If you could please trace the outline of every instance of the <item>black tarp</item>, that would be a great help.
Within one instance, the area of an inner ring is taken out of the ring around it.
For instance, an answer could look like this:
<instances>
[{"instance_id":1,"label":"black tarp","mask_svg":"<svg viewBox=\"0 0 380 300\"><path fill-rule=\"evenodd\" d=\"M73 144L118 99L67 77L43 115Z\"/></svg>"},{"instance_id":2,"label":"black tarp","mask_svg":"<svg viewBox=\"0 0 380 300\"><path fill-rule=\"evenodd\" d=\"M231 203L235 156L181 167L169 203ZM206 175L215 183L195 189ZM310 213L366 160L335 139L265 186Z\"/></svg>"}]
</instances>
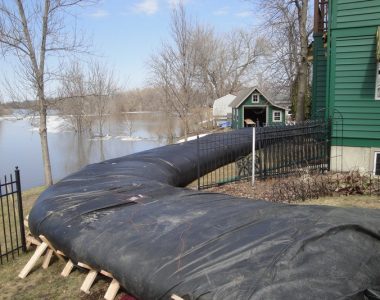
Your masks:
<instances>
[{"instance_id":1,"label":"black tarp","mask_svg":"<svg viewBox=\"0 0 380 300\"><path fill-rule=\"evenodd\" d=\"M219 194L193 191L182 187L195 179L197 174L197 146L195 141L167 146L87 166L82 170L67 177L45 191L36 202L30 214L29 221L32 233L37 236L41 234L45 235L57 249L61 250L74 261L87 263L94 268L109 271L132 294L139 299L169 299L172 292L187 299L380 299L380 211L364 209L290 205L256 201ZM228 141L234 139L225 139L225 150L212 153L213 158L225 156L223 152L230 151L231 160L238 147L243 147L249 153L250 141L248 137L246 145L229 145ZM225 135L247 134L247 129ZM211 153L206 157L201 157L201 163L206 165ZM214 134L202 138L210 141L216 139Z\"/></svg>"}]
</instances>

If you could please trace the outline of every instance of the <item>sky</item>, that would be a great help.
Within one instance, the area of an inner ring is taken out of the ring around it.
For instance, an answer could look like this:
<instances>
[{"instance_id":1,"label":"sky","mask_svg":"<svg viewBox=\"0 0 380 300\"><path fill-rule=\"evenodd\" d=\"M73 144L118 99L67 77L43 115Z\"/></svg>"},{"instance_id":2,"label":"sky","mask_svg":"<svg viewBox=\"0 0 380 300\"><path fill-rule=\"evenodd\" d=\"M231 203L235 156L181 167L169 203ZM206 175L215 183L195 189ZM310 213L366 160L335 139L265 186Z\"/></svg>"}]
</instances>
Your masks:
<instances>
[{"instance_id":1,"label":"sky","mask_svg":"<svg viewBox=\"0 0 380 300\"><path fill-rule=\"evenodd\" d=\"M147 85L148 70L147 63L151 55L160 48L162 41L169 39L170 13L177 0L105 0L95 6L84 8L77 22L91 37L96 52L118 73L120 78L125 84L127 88L143 87ZM243 27L248 28L256 23L253 5L245 0L186 0L185 6L188 13L194 20L213 26L216 32L226 32L234 28Z\"/></svg>"},{"instance_id":2,"label":"sky","mask_svg":"<svg viewBox=\"0 0 380 300\"><path fill-rule=\"evenodd\" d=\"M149 85L149 72L148 63L150 56L159 50L163 41L170 40L170 17L173 6L180 0L99 0L98 4L76 8L74 12L75 18L67 21L68 25L76 28L91 42L91 52L95 58L106 64L113 70L119 81L120 86L126 89L142 88ZM236 28L244 28L253 30L254 25L259 23L258 16L252 3L247 0L183 0L188 16L194 21L212 26L216 33L224 33ZM13 77L13 71L18 61L10 56L0 57L0 100L7 101L15 98L7 95L7 90L4 83L4 76L12 82L16 82L17 78ZM31 96L24 95L22 100Z\"/></svg>"}]
</instances>

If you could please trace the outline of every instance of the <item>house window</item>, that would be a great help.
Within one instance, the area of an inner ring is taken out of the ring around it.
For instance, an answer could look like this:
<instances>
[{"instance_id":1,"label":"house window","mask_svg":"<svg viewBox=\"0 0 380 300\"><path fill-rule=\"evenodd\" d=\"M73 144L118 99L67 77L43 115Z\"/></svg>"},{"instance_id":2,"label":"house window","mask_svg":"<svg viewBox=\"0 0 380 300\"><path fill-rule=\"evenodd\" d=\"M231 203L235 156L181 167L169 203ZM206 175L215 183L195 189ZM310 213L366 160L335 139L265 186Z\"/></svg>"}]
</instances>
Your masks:
<instances>
[{"instance_id":1,"label":"house window","mask_svg":"<svg viewBox=\"0 0 380 300\"><path fill-rule=\"evenodd\" d=\"M259 94L253 94L252 97L252 103L259 103Z\"/></svg>"},{"instance_id":2,"label":"house window","mask_svg":"<svg viewBox=\"0 0 380 300\"><path fill-rule=\"evenodd\" d=\"M273 122L282 122L282 115L281 111L273 111Z\"/></svg>"},{"instance_id":3,"label":"house window","mask_svg":"<svg viewBox=\"0 0 380 300\"><path fill-rule=\"evenodd\" d=\"M376 175L380 175L380 152L375 152L374 163L374 174Z\"/></svg>"}]
</instances>

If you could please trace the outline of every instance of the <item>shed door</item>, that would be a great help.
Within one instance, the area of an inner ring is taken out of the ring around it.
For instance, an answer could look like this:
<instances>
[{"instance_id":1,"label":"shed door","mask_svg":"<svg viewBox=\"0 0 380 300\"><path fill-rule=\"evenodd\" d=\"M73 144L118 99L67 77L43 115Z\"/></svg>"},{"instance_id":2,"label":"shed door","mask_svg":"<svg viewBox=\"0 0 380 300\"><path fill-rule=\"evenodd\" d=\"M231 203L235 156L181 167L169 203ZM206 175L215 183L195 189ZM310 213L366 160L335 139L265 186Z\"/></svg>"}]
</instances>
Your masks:
<instances>
[{"instance_id":1,"label":"shed door","mask_svg":"<svg viewBox=\"0 0 380 300\"><path fill-rule=\"evenodd\" d=\"M260 126L264 126L267 122L267 108L265 107L244 107L244 114L243 119L244 127L251 127L255 125L256 127Z\"/></svg>"}]
</instances>

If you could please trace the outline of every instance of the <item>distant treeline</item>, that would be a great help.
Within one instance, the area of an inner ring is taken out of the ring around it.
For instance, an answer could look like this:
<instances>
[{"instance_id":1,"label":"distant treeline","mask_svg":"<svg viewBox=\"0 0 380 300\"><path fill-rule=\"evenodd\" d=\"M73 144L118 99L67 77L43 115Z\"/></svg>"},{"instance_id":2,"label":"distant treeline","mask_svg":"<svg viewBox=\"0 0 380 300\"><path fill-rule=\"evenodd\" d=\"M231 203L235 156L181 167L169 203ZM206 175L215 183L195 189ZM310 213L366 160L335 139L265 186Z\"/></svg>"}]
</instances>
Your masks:
<instances>
[{"instance_id":1,"label":"distant treeline","mask_svg":"<svg viewBox=\"0 0 380 300\"><path fill-rule=\"evenodd\" d=\"M139 88L117 93L108 99L111 114L116 114L124 112L147 111L158 111L162 110L162 95L158 88ZM27 100L29 101L16 101L0 103L0 115L9 114L14 110L20 109L33 111L37 109L37 101ZM74 99L68 99L50 99L48 100L50 108L60 110L60 106L62 102L71 102L76 100Z\"/></svg>"}]
</instances>

